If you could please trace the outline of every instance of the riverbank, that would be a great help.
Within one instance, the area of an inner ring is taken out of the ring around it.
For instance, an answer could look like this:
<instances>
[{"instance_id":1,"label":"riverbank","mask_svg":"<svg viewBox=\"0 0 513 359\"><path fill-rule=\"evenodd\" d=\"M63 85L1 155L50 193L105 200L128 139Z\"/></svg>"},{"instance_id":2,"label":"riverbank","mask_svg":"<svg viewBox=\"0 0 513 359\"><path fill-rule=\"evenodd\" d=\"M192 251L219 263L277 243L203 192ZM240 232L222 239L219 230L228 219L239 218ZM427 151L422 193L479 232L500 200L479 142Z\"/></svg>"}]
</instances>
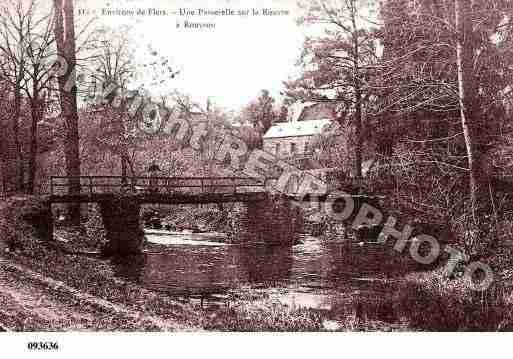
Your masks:
<instances>
[{"instance_id":1,"label":"riverbank","mask_svg":"<svg viewBox=\"0 0 513 359\"><path fill-rule=\"evenodd\" d=\"M489 331L513 329L512 296L509 288L503 280L485 293L472 292L467 289L462 279L448 280L441 269L410 273L398 279L375 284L388 288L387 294L379 297L369 292L349 292L321 308L297 303L284 302L281 298L290 297L290 293L272 293L268 290L251 288L231 290L223 298L214 301L195 295L172 296L167 293L149 290L134 282L123 280L113 270L111 262L97 258L67 254L38 242L33 242L21 250L1 255L0 262L4 273L0 277L0 300L6 310L0 311L0 322L14 330L111 330L144 331L158 330L263 331L433 331L485 330Z\"/></svg>"},{"instance_id":2,"label":"riverbank","mask_svg":"<svg viewBox=\"0 0 513 359\"><path fill-rule=\"evenodd\" d=\"M89 226L86 231L92 242L83 242L83 235L62 229L56 231L57 242L51 245L37 239L31 231L25 230L22 222L5 222L6 229L13 223L17 225L9 248L3 248L1 253L0 298L0 324L12 330L22 331L37 330L107 330L148 331L154 330L269 331L405 331L513 330L512 283L510 248L504 248L485 260L495 269L496 280L488 290L482 293L470 290L461 277L448 277L440 267L418 270L400 270L407 265L405 257L389 258L386 264L382 263L373 271L384 275L360 280L371 280L372 290L336 290L334 294L323 297L322 288L315 292L317 305L299 300L304 294L299 287L293 294L290 288L228 288L221 298L213 299L206 293L185 292L179 295L144 287L136 280L123 279L123 273L116 272L115 259L102 259L89 249L98 246L101 242L93 240L96 226ZM355 267L365 270L378 264L369 253L382 250L374 244L366 250L364 246L356 251L327 242L327 249L339 253L334 274ZM264 252L261 262L272 268L273 260L286 261L283 267L288 276L293 265L290 253L280 256L276 248ZM244 252L245 271L260 272L269 268L256 266L252 259L258 252ZM122 259L129 263L130 270L138 266L141 256ZM318 242L298 246L319 246ZM318 249L313 248L307 256L314 254ZM201 269L206 276L212 271ZM96 221L95 217L90 217L89 222ZM270 272L269 278L274 278L274 273ZM339 250L348 250L340 255ZM358 252L360 257L351 257ZM304 257L310 262L312 257Z\"/></svg>"},{"instance_id":3,"label":"riverbank","mask_svg":"<svg viewBox=\"0 0 513 359\"><path fill-rule=\"evenodd\" d=\"M70 255L38 243L34 243L29 247L0 256L0 265L5 273L11 273L9 278L0 278L1 286L15 288L11 297L20 299L20 310L11 313L11 317L24 319L10 323L11 329L19 331L36 330L146 330L199 330L194 324L185 318L190 316L186 308L175 302L167 302L156 294L116 278L110 271L104 260L77 255ZM85 307L89 320L60 324L44 313L48 312L72 318L79 317ZM38 293L42 301L33 302L32 298L21 295L25 292ZM46 311L44 302L53 303ZM40 320L30 320L31 316ZM27 307L35 309L26 311ZM28 322L23 318L28 316Z\"/></svg>"},{"instance_id":4,"label":"riverbank","mask_svg":"<svg viewBox=\"0 0 513 359\"><path fill-rule=\"evenodd\" d=\"M241 312L233 310L240 307L232 302L230 312L202 308L201 303L194 303L188 298L171 298L165 294L148 290L134 283L128 282L116 277L107 261L83 256L65 254L39 243L34 244L16 252L5 254L0 257L0 264L5 273L10 273L9 278L0 276L1 288L11 288L10 292L0 294L0 298L18 298L17 305L10 305L8 315L0 316L0 321L13 331L66 330L117 330L136 331L161 330L196 331L204 329L221 330L220 324L226 321L247 323L243 330L251 330L251 327L262 325L253 321L249 324ZM289 318L280 324L270 317L260 319L268 330L313 330L320 329L319 322L314 325L307 322L295 327L281 325L286 322L294 323L296 317L303 318L303 311L290 311L283 307L283 318ZM72 318L68 323L62 318ZM28 297L26 293L35 293Z\"/></svg>"},{"instance_id":5,"label":"riverbank","mask_svg":"<svg viewBox=\"0 0 513 359\"><path fill-rule=\"evenodd\" d=\"M353 320L344 327L329 319L325 313L315 309L289 306L272 299L263 291L232 291L224 304L203 306L199 299L169 297L163 293L150 291L136 284L124 281L115 276L107 261L81 256L67 255L36 243L30 248L0 257L0 265L2 269L0 299L5 305L6 311L0 311L0 321L13 331L78 330L98 330L145 331L166 330L261 331L305 331L354 330L359 326L366 330L390 330L391 326L382 323L363 328L363 324Z\"/></svg>"},{"instance_id":6,"label":"riverbank","mask_svg":"<svg viewBox=\"0 0 513 359\"><path fill-rule=\"evenodd\" d=\"M125 307L79 291L62 282L33 271L27 267L0 259L0 305L0 322L5 331L131 331L138 330L153 331L179 328L178 324L173 321L155 317L131 310Z\"/></svg>"}]
</instances>

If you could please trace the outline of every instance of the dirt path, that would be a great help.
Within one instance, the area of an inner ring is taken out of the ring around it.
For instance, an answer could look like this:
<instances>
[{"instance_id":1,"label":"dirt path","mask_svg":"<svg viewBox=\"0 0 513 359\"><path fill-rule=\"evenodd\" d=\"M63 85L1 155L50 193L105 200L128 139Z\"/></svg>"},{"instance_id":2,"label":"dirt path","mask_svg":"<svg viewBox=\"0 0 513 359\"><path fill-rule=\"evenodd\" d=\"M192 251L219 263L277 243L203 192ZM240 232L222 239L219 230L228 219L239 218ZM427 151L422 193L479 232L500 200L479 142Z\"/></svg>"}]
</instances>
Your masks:
<instances>
[{"instance_id":1,"label":"dirt path","mask_svg":"<svg viewBox=\"0 0 513 359\"><path fill-rule=\"evenodd\" d=\"M96 320L94 315L86 310L75 305L65 303L55 295L51 295L46 291L34 285L28 285L19 280L13 273L3 272L0 275L0 321L8 328L19 330L65 330L70 329L83 330L89 328L94 328Z\"/></svg>"},{"instance_id":2,"label":"dirt path","mask_svg":"<svg viewBox=\"0 0 513 359\"><path fill-rule=\"evenodd\" d=\"M100 298L89 295L72 288L61 282L32 271L22 266L0 259L0 330L27 331L67 331L130 330L186 330L173 321L168 319L149 315L131 310L121 305L112 303Z\"/></svg>"}]
</instances>

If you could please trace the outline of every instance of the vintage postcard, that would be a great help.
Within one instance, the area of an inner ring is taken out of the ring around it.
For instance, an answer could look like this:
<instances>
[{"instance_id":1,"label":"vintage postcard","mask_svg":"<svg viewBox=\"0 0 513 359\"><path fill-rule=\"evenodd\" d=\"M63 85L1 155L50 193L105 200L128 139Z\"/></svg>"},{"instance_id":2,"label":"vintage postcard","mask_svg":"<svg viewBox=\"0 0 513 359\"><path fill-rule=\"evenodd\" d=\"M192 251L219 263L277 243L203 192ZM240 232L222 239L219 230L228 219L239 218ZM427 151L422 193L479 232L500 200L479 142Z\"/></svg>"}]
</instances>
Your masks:
<instances>
[{"instance_id":1,"label":"vintage postcard","mask_svg":"<svg viewBox=\"0 0 513 359\"><path fill-rule=\"evenodd\" d=\"M21 352L62 352L75 333L137 333L137 339L158 331L162 343L176 337L168 332L191 332L189 349L209 341L193 337L209 331L226 341L230 332L288 332L284 340L302 340L299 332L465 332L512 331L513 320L513 0L2 0L0 7L0 235L0 331L0 342L22 333Z\"/></svg>"}]
</instances>

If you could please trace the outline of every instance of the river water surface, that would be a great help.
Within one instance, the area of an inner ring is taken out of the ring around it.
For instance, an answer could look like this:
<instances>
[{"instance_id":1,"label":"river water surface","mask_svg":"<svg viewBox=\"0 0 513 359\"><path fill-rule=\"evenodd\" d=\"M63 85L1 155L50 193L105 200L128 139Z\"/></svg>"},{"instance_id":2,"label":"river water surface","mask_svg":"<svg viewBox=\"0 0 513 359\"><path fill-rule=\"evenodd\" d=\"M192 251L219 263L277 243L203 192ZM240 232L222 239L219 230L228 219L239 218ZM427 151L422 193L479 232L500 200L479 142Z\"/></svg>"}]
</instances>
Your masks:
<instances>
[{"instance_id":1,"label":"river water surface","mask_svg":"<svg viewBox=\"0 0 513 359\"><path fill-rule=\"evenodd\" d=\"M389 246L381 244L324 241L314 237L304 237L301 243L289 248L276 247L233 245L224 243L216 234L147 234L148 245L143 256L123 263L115 263L115 269L118 276L137 282L149 289L177 297L200 298L208 305L229 300L230 294L239 290L261 292L281 303L296 307L305 307L328 311L338 304L349 301L354 304L356 298L376 299L393 296L396 286L408 273L427 269L409 259L407 250L403 253L397 253Z\"/></svg>"}]
</instances>

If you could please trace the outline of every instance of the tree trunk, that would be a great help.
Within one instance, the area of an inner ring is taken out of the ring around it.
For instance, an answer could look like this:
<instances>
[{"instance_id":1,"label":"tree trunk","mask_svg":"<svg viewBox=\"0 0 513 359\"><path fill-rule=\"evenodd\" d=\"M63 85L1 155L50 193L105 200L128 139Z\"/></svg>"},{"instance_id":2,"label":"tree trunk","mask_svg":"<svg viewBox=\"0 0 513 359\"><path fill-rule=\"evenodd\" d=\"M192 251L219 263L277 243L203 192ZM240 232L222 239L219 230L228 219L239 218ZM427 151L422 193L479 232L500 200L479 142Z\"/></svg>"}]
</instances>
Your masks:
<instances>
[{"instance_id":1,"label":"tree trunk","mask_svg":"<svg viewBox=\"0 0 513 359\"><path fill-rule=\"evenodd\" d=\"M16 86L15 91L14 108L14 112L12 120L13 137L14 147L15 177L14 190L17 192L23 189L23 159L21 145L19 137L19 123L21 111L21 90L20 86Z\"/></svg>"},{"instance_id":2,"label":"tree trunk","mask_svg":"<svg viewBox=\"0 0 513 359\"><path fill-rule=\"evenodd\" d=\"M115 125L115 129L116 133L115 136L119 137L118 149L121 162L121 170L122 184L125 185L129 182L127 181L128 173L129 159L127 147L123 139L125 132L125 128L122 115L119 115L113 119ZM124 103L122 108L123 112L126 111L126 107Z\"/></svg>"},{"instance_id":3,"label":"tree trunk","mask_svg":"<svg viewBox=\"0 0 513 359\"><path fill-rule=\"evenodd\" d=\"M56 17L54 30L56 39L58 53L67 63L68 69L67 73L58 78L60 98L61 111L65 119L65 134L64 147L66 163L66 170L67 176L71 177L69 190L70 194L76 194L80 193L80 169L79 144L77 102L76 75L75 71L76 67L75 40L73 9L73 0L54 0L54 6ZM71 204L69 208L71 220L74 225L80 225L80 204Z\"/></svg>"},{"instance_id":4,"label":"tree trunk","mask_svg":"<svg viewBox=\"0 0 513 359\"><path fill-rule=\"evenodd\" d=\"M362 152L363 146L362 115L362 108L361 91L359 85L355 85L355 97L356 101L355 116L355 135L356 139L355 154L355 177L359 182L362 177Z\"/></svg>"},{"instance_id":5,"label":"tree trunk","mask_svg":"<svg viewBox=\"0 0 513 359\"><path fill-rule=\"evenodd\" d=\"M125 155L123 153L121 156L121 168L122 184L125 185L127 184L127 160Z\"/></svg>"},{"instance_id":6,"label":"tree trunk","mask_svg":"<svg viewBox=\"0 0 513 359\"><path fill-rule=\"evenodd\" d=\"M12 116L10 116L1 137L2 143L2 191L7 194L20 191L22 186L22 178L20 174L22 168L21 153L21 148L19 140L19 111L16 110L17 103L15 94L14 108L12 110Z\"/></svg>"},{"instance_id":7,"label":"tree trunk","mask_svg":"<svg viewBox=\"0 0 513 359\"><path fill-rule=\"evenodd\" d=\"M38 146L38 137L37 126L41 119L40 104L40 100L36 90L34 96L31 102L31 121L30 140L29 163L28 180L27 182L26 193L30 194L34 194L34 190L36 173L37 148Z\"/></svg>"},{"instance_id":8,"label":"tree trunk","mask_svg":"<svg viewBox=\"0 0 513 359\"><path fill-rule=\"evenodd\" d=\"M461 123L465 141L468 160L469 174L469 190L473 220L475 225L479 227L481 223L484 219L490 208L490 201L487 190L488 177L483 168L482 157L482 148L476 143L476 139L486 135L478 133L478 118L476 109L477 97L476 79L474 73L474 63L475 53L472 39L473 33L471 15L471 0L455 0L455 10L457 33L457 59L458 81Z\"/></svg>"},{"instance_id":9,"label":"tree trunk","mask_svg":"<svg viewBox=\"0 0 513 359\"><path fill-rule=\"evenodd\" d=\"M362 95L360 78L359 55L358 29L356 22L356 5L353 0L352 4L351 15L352 27L353 53L353 87L355 98L355 110L354 121L356 142L355 147L355 177L359 184L362 177L362 153L363 147L362 114Z\"/></svg>"}]
</instances>

